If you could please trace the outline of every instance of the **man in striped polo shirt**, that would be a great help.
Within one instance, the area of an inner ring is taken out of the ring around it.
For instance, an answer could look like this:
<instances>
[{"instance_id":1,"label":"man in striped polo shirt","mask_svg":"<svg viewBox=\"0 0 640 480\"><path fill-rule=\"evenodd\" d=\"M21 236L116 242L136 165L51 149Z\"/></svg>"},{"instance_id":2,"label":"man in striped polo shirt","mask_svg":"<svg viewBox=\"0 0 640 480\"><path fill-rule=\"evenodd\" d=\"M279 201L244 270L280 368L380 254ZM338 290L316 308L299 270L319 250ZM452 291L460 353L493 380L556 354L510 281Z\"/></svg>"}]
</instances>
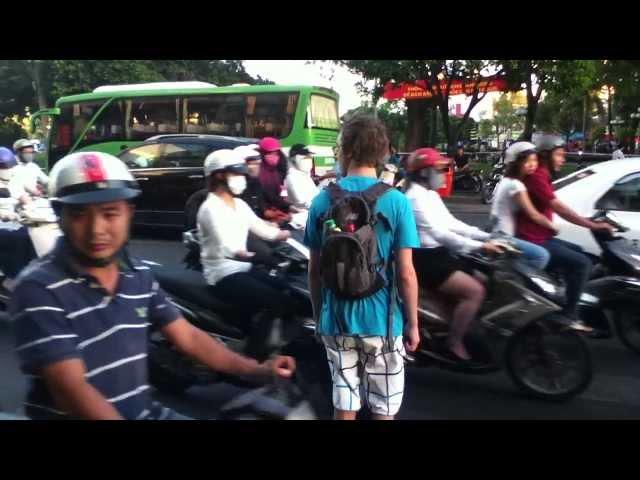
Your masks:
<instances>
[{"instance_id":1,"label":"man in striped polo shirt","mask_svg":"<svg viewBox=\"0 0 640 480\"><path fill-rule=\"evenodd\" d=\"M147 341L150 327L158 328L179 350L213 369L230 374L290 377L295 369L294 359L281 356L261 364L229 350L220 342L188 323L168 301L147 267L128 256L125 247L134 210L130 201L140 193L137 184L123 163L113 156L101 153L81 152L64 157L53 168L50 177L50 190L64 235L51 253L26 268L19 277L10 308L14 320L17 349L23 371L33 379L25 404L26 415L35 419L188 419L150 399L147 370Z\"/></svg>"}]
</instances>

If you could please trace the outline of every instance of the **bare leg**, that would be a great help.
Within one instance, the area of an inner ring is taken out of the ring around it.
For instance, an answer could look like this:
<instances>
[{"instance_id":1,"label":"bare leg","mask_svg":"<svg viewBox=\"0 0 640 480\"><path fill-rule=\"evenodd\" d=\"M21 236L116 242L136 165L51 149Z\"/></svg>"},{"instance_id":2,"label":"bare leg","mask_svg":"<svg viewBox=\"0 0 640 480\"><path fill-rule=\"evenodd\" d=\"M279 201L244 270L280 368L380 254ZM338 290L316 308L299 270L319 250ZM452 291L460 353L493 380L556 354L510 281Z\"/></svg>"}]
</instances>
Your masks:
<instances>
[{"instance_id":1,"label":"bare leg","mask_svg":"<svg viewBox=\"0 0 640 480\"><path fill-rule=\"evenodd\" d=\"M346 411L335 409L334 412L334 420L356 420L356 418L357 412L353 411Z\"/></svg>"},{"instance_id":2,"label":"bare leg","mask_svg":"<svg viewBox=\"0 0 640 480\"><path fill-rule=\"evenodd\" d=\"M470 359L470 356L466 350L463 341L465 334L480 308L485 297L485 289L481 283L471 276L461 271L455 271L438 290L447 295L454 297L457 303L453 311L452 321L448 341L448 345L451 351L463 359Z\"/></svg>"}]
</instances>

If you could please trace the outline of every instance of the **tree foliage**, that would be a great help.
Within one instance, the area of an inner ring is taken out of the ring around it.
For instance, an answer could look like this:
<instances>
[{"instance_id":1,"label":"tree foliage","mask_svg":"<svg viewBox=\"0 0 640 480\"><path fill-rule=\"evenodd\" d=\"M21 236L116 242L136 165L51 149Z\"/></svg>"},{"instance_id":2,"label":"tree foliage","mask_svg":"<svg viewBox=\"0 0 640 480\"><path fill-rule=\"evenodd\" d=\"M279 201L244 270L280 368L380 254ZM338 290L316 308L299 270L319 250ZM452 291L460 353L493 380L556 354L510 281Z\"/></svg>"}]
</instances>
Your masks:
<instances>
[{"instance_id":1,"label":"tree foliage","mask_svg":"<svg viewBox=\"0 0 640 480\"><path fill-rule=\"evenodd\" d=\"M418 80L427 80L432 96L430 100L411 100L407 102L408 112L408 133L407 148L415 148L425 136L424 127L429 110L434 107L438 108L440 114L442 129L445 133L448 146L454 145L462 137L472 110L483 99L487 92L481 91L480 82L489 75L501 75L503 71L501 62L496 60L336 60L337 63L362 76L364 80L358 86L363 93L372 95L375 103L380 96L387 81L410 82ZM453 80L461 80L474 86L468 107L459 122L450 122L449 103L451 87ZM373 87L367 86L372 83Z\"/></svg>"},{"instance_id":2,"label":"tree foliage","mask_svg":"<svg viewBox=\"0 0 640 480\"><path fill-rule=\"evenodd\" d=\"M253 78L245 70L241 60L208 60L1 60L0 65L0 119L16 114L23 115L27 112L53 105L54 101L61 96L88 92L101 85L107 85L164 81L181 81L198 80L221 85L236 83L262 84L271 82L260 77Z\"/></svg>"}]
</instances>

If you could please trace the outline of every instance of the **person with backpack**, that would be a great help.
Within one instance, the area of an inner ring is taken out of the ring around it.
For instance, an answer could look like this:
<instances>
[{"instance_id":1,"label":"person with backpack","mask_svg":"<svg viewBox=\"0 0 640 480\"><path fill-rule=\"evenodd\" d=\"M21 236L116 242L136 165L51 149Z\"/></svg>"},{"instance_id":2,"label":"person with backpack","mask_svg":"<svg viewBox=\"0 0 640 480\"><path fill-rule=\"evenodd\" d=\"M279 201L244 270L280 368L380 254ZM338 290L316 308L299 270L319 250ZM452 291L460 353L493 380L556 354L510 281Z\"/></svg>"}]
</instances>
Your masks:
<instances>
[{"instance_id":1,"label":"person with backpack","mask_svg":"<svg viewBox=\"0 0 640 480\"><path fill-rule=\"evenodd\" d=\"M377 180L377 170L387 157L389 140L384 124L371 116L355 116L344 125L337 157L346 176L320 193L311 204L304 242L310 248L309 283L317 331L325 346L333 383L334 419L354 420L363 402L367 403L375 419L393 420L401 405L404 387L404 364L405 346L410 351L415 351L419 342L417 311L417 281L412 261L412 248L419 246L415 222L410 203L402 193ZM403 345L403 329L406 341Z\"/></svg>"},{"instance_id":2,"label":"person with backpack","mask_svg":"<svg viewBox=\"0 0 640 480\"><path fill-rule=\"evenodd\" d=\"M421 287L430 289L452 298L455 303L447 345L449 349L442 354L455 362L472 361L464 345L464 336L477 314L485 297L485 287L475 278L456 254L482 250L491 253L501 253L500 247L489 240L490 234L457 219L450 213L437 191L443 184L443 170L449 162L434 148L423 148L415 151L407 161L407 177L409 184L406 194L412 206L419 232L421 248L414 251L413 260Z\"/></svg>"}]
</instances>

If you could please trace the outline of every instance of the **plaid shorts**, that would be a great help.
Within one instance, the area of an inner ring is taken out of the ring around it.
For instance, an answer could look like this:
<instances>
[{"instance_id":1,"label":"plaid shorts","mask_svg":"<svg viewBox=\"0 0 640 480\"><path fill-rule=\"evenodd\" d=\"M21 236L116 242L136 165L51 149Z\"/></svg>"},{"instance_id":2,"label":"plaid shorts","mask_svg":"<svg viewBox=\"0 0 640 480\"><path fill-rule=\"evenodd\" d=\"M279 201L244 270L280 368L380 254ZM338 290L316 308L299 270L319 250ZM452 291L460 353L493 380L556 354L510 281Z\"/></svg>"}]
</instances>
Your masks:
<instances>
[{"instance_id":1,"label":"plaid shorts","mask_svg":"<svg viewBox=\"0 0 640 480\"><path fill-rule=\"evenodd\" d=\"M348 336L323 336L322 339L326 349L333 383L333 404L336 409L344 411L359 411L361 407L361 400L363 396L372 413L387 416L395 416L401 405L404 388L404 358L405 352L402 337L394 337L391 350L388 344L387 337L375 336L352 337Z\"/></svg>"}]
</instances>

